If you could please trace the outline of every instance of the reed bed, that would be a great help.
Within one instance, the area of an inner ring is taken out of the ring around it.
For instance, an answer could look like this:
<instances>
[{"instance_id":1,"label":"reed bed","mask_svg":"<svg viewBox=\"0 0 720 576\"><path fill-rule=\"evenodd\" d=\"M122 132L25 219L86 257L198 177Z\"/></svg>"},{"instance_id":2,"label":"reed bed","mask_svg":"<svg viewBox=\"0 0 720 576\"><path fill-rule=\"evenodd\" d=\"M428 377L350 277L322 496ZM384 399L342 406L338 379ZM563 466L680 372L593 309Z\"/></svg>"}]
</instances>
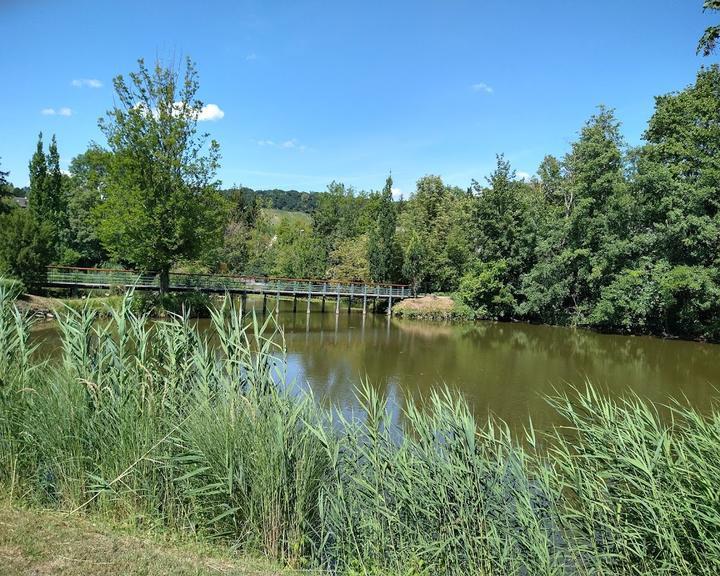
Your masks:
<instances>
[{"instance_id":1,"label":"reed bed","mask_svg":"<svg viewBox=\"0 0 720 576\"><path fill-rule=\"evenodd\" d=\"M670 405L670 418L661 418L654 407L639 399L609 400L589 386L549 400L568 425L541 440L529 425L524 438L514 438L505 424L492 419L478 424L463 398L445 389L406 407L402 431L391 420L386 401L367 381L358 385L359 409L352 417L321 407L311 396L285 385L284 340L272 321L245 316L230 298L211 312L212 331L200 334L186 313L155 321L133 311L131 293L109 312L110 320L97 323L97 310L66 310L60 319L62 358L58 363L39 360L30 339L31 320L17 311L10 292L0 287L0 483L12 498L77 513L104 514L231 545L244 553L262 554L292 566L339 574L397 574L412 575L719 574L720 566L720 414L713 408L704 416L681 402Z\"/></svg>"}]
</instances>

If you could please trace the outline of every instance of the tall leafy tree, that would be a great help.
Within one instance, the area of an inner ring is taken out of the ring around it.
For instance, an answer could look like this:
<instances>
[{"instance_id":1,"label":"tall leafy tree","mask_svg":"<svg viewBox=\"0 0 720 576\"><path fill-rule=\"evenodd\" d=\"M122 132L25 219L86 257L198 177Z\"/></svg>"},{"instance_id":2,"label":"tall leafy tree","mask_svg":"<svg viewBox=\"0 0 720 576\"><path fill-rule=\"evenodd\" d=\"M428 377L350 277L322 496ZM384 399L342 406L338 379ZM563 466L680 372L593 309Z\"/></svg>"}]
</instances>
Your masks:
<instances>
[{"instance_id":1,"label":"tall leafy tree","mask_svg":"<svg viewBox=\"0 0 720 576\"><path fill-rule=\"evenodd\" d=\"M44 150L42 133L39 133L35 151L29 163L29 169L30 191L28 198L28 207L35 218L41 221L49 220L52 204L50 198L48 198L48 187L47 183L49 179L48 172L47 159Z\"/></svg>"},{"instance_id":2,"label":"tall leafy tree","mask_svg":"<svg viewBox=\"0 0 720 576\"><path fill-rule=\"evenodd\" d=\"M198 132L198 121L203 105L197 97L199 86L195 65L188 58L183 74L171 66L165 67L158 62L150 69L139 59L137 71L130 73L128 79L120 75L113 80L118 103L99 123L113 154L107 181L106 198L99 208L100 223L99 234L104 245L113 257L130 263L142 269L159 271L161 292L168 289L170 268L180 260L192 258L221 241L224 216L214 208L219 202L215 177L219 162L219 145L207 135Z\"/></svg>"},{"instance_id":3,"label":"tall leafy tree","mask_svg":"<svg viewBox=\"0 0 720 576\"><path fill-rule=\"evenodd\" d=\"M98 225L96 214L106 188L112 154L98 145L92 144L85 152L73 158L69 166L70 178L68 188L68 212L67 241L62 260L69 264L88 266L96 265L108 258L98 236Z\"/></svg>"},{"instance_id":4,"label":"tall leafy tree","mask_svg":"<svg viewBox=\"0 0 720 576\"><path fill-rule=\"evenodd\" d=\"M368 241L368 259L370 276L373 281L380 282L388 282L395 281L398 277L401 265L402 256L396 236L396 216L395 207L392 197L392 177L388 176L377 207L377 219L370 229Z\"/></svg>"},{"instance_id":5,"label":"tall leafy tree","mask_svg":"<svg viewBox=\"0 0 720 576\"><path fill-rule=\"evenodd\" d=\"M699 41L697 48L697 53L707 57L715 51L720 34L720 26L717 25L708 27ZM720 10L720 0L705 0L703 6L704 11L711 10Z\"/></svg>"}]
</instances>

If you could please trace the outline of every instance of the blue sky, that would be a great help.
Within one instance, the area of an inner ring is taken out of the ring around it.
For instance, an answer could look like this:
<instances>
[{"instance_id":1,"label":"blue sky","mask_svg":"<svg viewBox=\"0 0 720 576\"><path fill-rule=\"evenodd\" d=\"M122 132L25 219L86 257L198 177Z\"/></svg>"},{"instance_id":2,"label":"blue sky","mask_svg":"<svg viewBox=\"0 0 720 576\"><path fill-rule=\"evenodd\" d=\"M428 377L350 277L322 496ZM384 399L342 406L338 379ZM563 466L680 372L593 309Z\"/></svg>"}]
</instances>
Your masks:
<instances>
[{"instance_id":1,"label":"blue sky","mask_svg":"<svg viewBox=\"0 0 720 576\"><path fill-rule=\"evenodd\" d=\"M201 84L200 99L219 108L203 126L220 142L223 158L219 176L224 184L320 190L335 179L360 189L379 189L391 169L397 190L407 196L419 177L433 172L449 183L467 187L473 178L481 180L494 168L495 154L503 151L518 172L533 174L545 153L563 154L599 103L615 108L628 142L638 144L656 96L691 84L700 65L717 62L717 57L705 59L695 56L695 45L704 28L719 18L701 11L702 0L556 0L312 1L200 2L68 0L0 0L0 71L0 164L16 185L28 184L27 167L39 131L57 135L63 167L91 141L105 143L96 121L113 103L112 76L134 70L139 56L149 60L189 56L197 62Z\"/></svg>"}]
</instances>

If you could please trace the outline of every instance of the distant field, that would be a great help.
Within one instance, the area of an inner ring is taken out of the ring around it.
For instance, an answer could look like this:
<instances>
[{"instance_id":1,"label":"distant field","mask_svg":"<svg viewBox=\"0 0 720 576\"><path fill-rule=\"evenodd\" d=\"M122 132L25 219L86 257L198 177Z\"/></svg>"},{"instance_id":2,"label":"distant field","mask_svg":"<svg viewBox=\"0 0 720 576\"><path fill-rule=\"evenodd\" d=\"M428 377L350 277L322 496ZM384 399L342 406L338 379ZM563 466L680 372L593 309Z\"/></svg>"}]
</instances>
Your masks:
<instances>
[{"instance_id":1,"label":"distant field","mask_svg":"<svg viewBox=\"0 0 720 576\"><path fill-rule=\"evenodd\" d=\"M286 219L295 221L299 223L305 223L310 224L311 220L311 216L306 213L298 211L288 211L269 208L263 210L264 214L268 217L273 225L277 225L281 220Z\"/></svg>"}]
</instances>

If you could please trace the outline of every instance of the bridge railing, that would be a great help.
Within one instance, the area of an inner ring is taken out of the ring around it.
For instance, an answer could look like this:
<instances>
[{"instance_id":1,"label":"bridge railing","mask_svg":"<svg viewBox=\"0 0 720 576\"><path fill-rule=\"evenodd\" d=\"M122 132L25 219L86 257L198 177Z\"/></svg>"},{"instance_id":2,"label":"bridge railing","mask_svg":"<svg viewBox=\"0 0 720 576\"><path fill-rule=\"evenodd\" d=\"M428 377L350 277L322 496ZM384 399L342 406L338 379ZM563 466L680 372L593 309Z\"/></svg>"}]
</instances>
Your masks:
<instances>
[{"instance_id":1,"label":"bridge railing","mask_svg":"<svg viewBox=\"0 0 720 576\"><path fill-rule=\"evenodd\" d=\"M119 286L128 287L135 286L145 288L159 288L159 279L157 274L149 273L141 273L129 270L84 268L51 266L47 270L47 283L54 285L85 286L95 286L104 287Z\"/></svg>"},{"instance_id":2,"label":"bridge railing","mask_svg":"<svg viewBox=\"0 0 720 576\"><path fill-rule=\"evenodd\" d=\"M218 292L229 291L233 292L295 294L299 296L307 294L314 296L324 296L402 298L410 296L410 289L407 285L391 284L369 284L331 280L276 278L259 276L251 277L224 275L171 273L169 279L169 289L198 290ZM130 270L105 269L52 266L48 268L47 278L48 284L62 286L101 287L120 286L144 288L159 288L159 276L155 273L142 273Z\"/></svg>"}]
</instances>

